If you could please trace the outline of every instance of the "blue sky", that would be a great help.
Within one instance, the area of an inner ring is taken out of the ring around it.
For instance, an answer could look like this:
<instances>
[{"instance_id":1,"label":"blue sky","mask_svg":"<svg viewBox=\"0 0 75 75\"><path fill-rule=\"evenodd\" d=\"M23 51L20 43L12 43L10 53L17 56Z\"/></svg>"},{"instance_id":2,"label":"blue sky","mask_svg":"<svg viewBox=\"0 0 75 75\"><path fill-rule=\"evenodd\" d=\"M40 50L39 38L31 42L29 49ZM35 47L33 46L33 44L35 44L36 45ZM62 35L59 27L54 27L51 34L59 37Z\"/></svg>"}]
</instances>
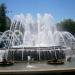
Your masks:
<instances>
[{"instance_id":1,"label":"blue sky","mask_svg":"<svg viewBox=\"0 0 75 75\"><path fill-rule=\"evenodd\" d=\"M0 3L5 3L7 7L8 12L9 11L13 11L9 13L6 14L11 18L15 15L21 13L25 13L26 14L27 13L31 13L34 17L36 14L37 13L42 13L40 14L48 13L52 14L54 18L55 21L58 22L64 19L71 18L75 20L75 0L0 0Z\"/></svg>"}]
</instances>

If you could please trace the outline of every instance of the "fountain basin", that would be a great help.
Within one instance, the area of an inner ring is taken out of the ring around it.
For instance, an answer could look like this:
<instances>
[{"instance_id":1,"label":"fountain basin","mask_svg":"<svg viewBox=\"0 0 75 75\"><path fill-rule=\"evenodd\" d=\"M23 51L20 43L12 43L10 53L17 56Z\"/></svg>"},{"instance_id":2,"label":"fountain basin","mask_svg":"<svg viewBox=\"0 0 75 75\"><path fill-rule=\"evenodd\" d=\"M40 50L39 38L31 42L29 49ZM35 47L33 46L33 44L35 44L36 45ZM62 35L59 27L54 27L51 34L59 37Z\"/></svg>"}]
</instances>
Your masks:
<instances>
[{"instance_id":1,"label":"fountain basin","mask_svg":"<svg viewBox=\"0 0 75 75\"><path fill-rule=\"evenodd\" d=\"M58 46L53 46L51 47L32 47L18 48L12 48L8 49L6 53L7 53L6 56L7 60L9 61L13 60L11 61L23 61L21 62L26 61L28 61L28 56L30 59L29 59L31 62L38 61L36 62L43 61L51 60L55 59L64 60L66 58L66 54L67 48ZM5 49L0 49L3 50Z\"/></svg>"},{"instance_id":2,"label":"fountain basin","mask_svg":"<svg viewBox=\"0 0 75 75\"><path fill-rule=\"evenodd\" d=\"M75 72L75 63L71 62L70 64L69 63L65 63L64 65L48 65L48 64L46 64L45 62L36 63L34 64L32 63L31 65L33 66L33 67L30 68L27 68L27 64L26 63L15 63L13 66L9 66L9 67L0 67L0 74L12 74L15 75L15 74L28 74L28 75L30 74L30 75L32 75L32 74L43 74L44 75L44 74L50 74L50 73L64 73L64 72ZM36 66L34 67L34 66ZM55 68L56 67L56 68Z\"/></svg>"}]
</instances>

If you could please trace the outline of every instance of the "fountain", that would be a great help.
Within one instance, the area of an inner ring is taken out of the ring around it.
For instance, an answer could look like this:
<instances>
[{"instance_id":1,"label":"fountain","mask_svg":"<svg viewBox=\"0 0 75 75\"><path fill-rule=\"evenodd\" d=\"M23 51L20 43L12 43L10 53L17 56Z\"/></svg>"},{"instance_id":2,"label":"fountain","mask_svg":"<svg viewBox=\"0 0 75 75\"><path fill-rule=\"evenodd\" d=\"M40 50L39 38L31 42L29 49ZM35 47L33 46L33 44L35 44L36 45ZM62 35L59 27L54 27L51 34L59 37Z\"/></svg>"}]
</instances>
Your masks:
<instances>
[{"instance_id":1,"label":"fountain","mask_svg":"<svg viewBox=\"0 0 75 75\"><path fill-rule=\"evenodd\" d=\"M60 59L65 59L65 57L72 56L73 52L75 48L75 39L73 35L71 33L67 32L58 31L54 22L53 17L49 14L47 14L47 13L43 15L37 14L37 17L35 21L29 12L28 14L24 15L25 14L21 14L14 16L14 17L12 21L12 23L10 27L10 30L8 30L1 34L0 39L0 47L1 45L3 51L3 49L7 49L8 50L7 54L7 58L8 60L21 61L26 61L30 62L30 59L34 59L32 60L36 61L50 60L56 58L56 57Z\"/></svg>"}]
</instances>

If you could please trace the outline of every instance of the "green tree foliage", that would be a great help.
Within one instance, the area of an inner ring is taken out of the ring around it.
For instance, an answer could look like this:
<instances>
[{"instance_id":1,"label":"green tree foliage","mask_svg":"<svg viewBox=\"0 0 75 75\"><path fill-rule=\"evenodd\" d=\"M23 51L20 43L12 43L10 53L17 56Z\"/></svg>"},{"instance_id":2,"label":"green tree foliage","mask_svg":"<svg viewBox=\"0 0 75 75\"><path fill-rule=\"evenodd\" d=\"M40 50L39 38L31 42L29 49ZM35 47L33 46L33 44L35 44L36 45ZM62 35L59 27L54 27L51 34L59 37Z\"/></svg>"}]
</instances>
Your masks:
<instances>
[{"instance_id":1,"label":"green tree foliage","mask_svg":"<svg viewBox=\"0 0 75 75\"><path fill-rule=\"evenodd\" d=\"M71 19L66 19L64 20L59 23L57 23L57 29L61 31L67 31L73 34L74 36L75 32L75 21Z\"/></svg>"},{"instance_id":2,"label":"green tree foliage","mask_svg":"<svg viewBox=\"0 0 75 75\"><path fill-rule=\"evenodd\" d=\"M10 23L11 23L10 19L6 16L6 8L5 4L0 4L0 31L3 32L8 29L9 29Z\"/></svg>"}]
</instances>

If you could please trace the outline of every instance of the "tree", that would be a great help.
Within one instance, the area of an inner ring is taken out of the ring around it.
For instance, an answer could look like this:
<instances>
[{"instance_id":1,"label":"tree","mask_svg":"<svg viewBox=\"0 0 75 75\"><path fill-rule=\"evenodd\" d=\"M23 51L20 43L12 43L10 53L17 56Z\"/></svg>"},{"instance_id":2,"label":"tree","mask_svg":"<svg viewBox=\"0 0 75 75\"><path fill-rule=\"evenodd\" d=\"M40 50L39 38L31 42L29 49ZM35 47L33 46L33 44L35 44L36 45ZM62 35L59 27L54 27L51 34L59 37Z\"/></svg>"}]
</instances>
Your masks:
<instances>
[{"instance_id":1,"label":"tree","mask_svg":"<svg viewBox=\"0 0 75 75\"><path fill-rule=\"evenodd\" d=\"M8 29L9 29L10 23L11 25L11 19L10 21L9 17L6 16L6 8L5 4L1 4L0 7L0 31L3 32Z\"/></svg>"},{"instance_id":2,"label":"tree","mask_svg":"<svg viewBox=\"0 0 75 75\"><path fill-rule=\"evenodd\" d=\"M59 22L61 23L57 23L57 29L61 31L67 31L73 34L74 36L75 32L75 21L71 19L64 19L66 20Z\"/></svg>"}]
</instances>

